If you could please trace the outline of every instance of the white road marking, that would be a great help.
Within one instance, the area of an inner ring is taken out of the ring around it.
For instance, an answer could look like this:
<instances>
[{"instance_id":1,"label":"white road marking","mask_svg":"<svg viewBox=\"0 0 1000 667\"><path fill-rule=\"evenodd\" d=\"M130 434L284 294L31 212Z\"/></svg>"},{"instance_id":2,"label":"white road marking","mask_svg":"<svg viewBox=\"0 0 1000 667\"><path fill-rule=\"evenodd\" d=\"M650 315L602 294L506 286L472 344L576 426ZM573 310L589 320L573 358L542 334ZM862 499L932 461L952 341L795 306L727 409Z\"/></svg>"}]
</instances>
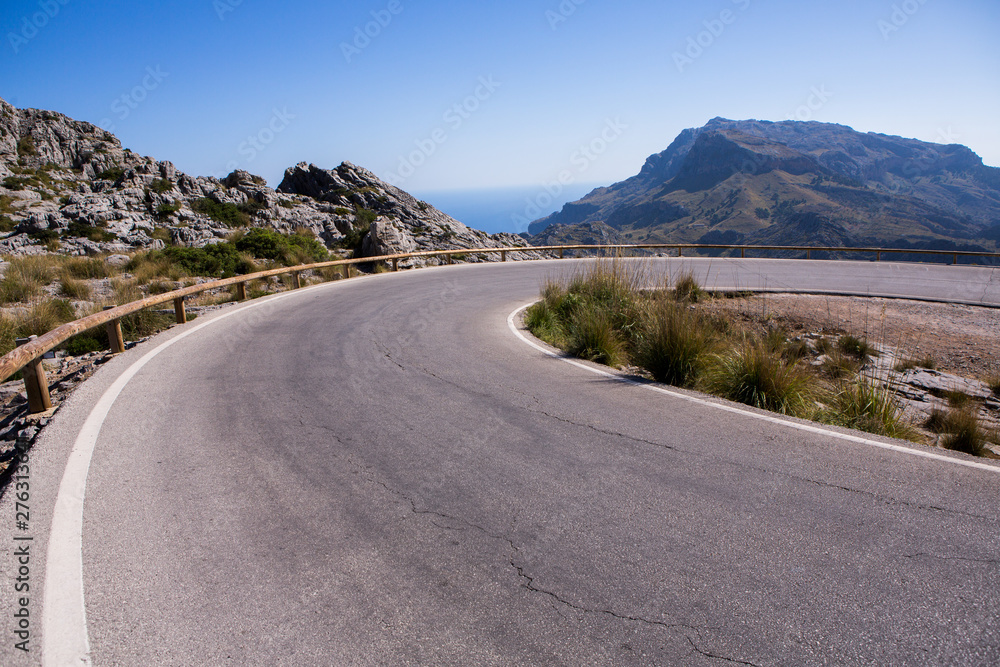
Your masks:
<instances>
[{"instance_id":1,"label":"white road marking","mask_svg":"<svg viewBox=\"0 0 1000 667\"><path fill-rule=\"evenodd\" d=\"M130 366L102 395L83 424L69 456L64 474L57 494L48 544L42 614L42 665L55 667L91 665L84 596L82 548L83 512L87 478L92 457L100 431L111 408L129 381L150 361L169 347L204 328L250 309L272 303L281 298L303 294L314 288L348 283L342 281L322 284L257 300L237 309L196 325L153 349ZM364 279L358 278L348 282L352 284Z\"/></svg>"},{"instance_id":2,"label":"white road marking","mask_svg":"<svg viewBox=\"0 0 1000 667\"><path fill-rule=\"evenodd\" d=\"M641 382L613 373L599 369L553 352L530 339L520 331L515 322L518 315L535 302L516 308L507 318L508 327L521 341L549 356L592 373L690 402L726 412L742 415L788 428L909 455L992 472L1000 474L1000 466L954 458L928 451L906 447L833 431L822 427L785 420L779 417L755 412L731 405L714 402L668 389L663 386Z\"/></svg>"}]
</instances>

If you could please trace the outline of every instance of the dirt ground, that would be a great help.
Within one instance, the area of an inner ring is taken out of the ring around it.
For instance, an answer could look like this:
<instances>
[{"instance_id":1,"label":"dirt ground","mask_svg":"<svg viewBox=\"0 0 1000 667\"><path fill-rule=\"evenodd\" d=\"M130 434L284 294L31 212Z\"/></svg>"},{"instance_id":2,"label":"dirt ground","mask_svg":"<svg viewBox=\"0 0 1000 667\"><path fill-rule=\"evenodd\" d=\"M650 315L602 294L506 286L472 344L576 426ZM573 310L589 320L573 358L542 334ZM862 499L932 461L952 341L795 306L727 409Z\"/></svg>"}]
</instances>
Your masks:
<instances>
[{"instance_id":1,"label":"dirt ground","mask_svg":"<svg viewBox=\"0 0 1000 667\"><path fill-rule=\"evenodd\" d=\"M710 311L734 316L745 323L753 325L770 324L784 328L792 336L802 333L849 334L865 338L881 348L896 348L902 357L934 359L938 370L985 381L1000 376L1000 309L898 299L784 294L764 294L730 299L715 299L705 305Z\"/></svg>"}]
</instances>

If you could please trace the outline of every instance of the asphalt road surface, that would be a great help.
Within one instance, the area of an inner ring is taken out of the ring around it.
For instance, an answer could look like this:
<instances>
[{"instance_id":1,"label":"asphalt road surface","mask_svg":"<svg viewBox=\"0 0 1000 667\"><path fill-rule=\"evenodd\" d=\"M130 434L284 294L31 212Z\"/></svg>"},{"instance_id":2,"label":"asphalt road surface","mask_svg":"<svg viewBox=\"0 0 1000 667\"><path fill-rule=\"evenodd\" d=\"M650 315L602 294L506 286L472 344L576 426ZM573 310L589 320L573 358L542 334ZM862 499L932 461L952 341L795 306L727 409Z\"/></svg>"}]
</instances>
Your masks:
<instances>
[{"instance_id":1,"label":"asphalt road surface","mask_svg":"<svg viewBox=\"0 0 1000 667\"><path fill-rule=\"evenodd\" d=\"M681 391L657 392L573 365L527 344L507 325L512 311L537 297L540 283L577 265L571 261L441 267L329 284L227 308L170 331L108 363L67 402L31 453L31 527L17 532L11 492L0 503L4 559L1 664L49 664L148 665L604 665L999 664L1000 660L1000 467L948 452L928 459L926 447L807 426ZM1000 305L1000 285L991 269L870 263L683 260L710 287L789 289L915 296ZM13 536L31 537L30 654L15 649Z\"/></svg>"}]
</instances>

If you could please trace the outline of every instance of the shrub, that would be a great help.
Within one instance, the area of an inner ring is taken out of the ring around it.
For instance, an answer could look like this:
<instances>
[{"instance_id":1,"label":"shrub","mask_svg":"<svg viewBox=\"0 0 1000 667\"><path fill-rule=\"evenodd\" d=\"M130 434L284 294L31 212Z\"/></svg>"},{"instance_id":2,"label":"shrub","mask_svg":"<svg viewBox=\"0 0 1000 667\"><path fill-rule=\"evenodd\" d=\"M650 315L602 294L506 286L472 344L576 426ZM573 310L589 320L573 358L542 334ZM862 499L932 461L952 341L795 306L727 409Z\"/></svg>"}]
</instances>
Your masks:
<instances>
[{"instance_id":1,"label":"shrub","mask_svg":"<svg viewBox=\"0 0 1000 667\"><path fill-rule=\"evenodd\" d=\"M8 195L0 195L0 212L5 214L14 213L15 211L12 205L13 201L12 197Z\"/></svg>"},{"instance_id":2,"label":"shrub","mask_svg":"<svg viewBox=\"0 0 1000 667\"><path fill-rule=\"evenodd\" d=\"M64 275L61 280L60 289L60 293L67 298L79 300L86 300L90 298L91 292L90 288L86 282Z\"/></svg>"},{"instance_id":3,"label":"shrub","mask_svg":"<svg viewBox=\"0 0 1000 667\"><path fill-rule=\"evenodd\" d=\"M41 335L53 329L62 324L76 319L74 309L68 301L61 299L50 299L38 303L30 307L25 315L19 320L20 336Z\"/></svg>"},{"instance_id":4,"label":"shrub","mask_svg":"<svg viewBox=\"0 0 1000 667\"><path fill-rule=\"evenodd\" d=\"M166 178L162 178L153 180L150 185L150 189L158 194L162 194L172 190L174 186L171 180Z\"/></svg>"},{"instance_id":5,"label":"shrub","mask_svg":"<svg viewBox=\"0 0 1000 667\"><path fill-rule=\"evenodd\" d=\"M231 227L247 227L250 223L250 218L248 214L232 203L227 203L223 204L209 198L199 198L194 201L191 206L195 212L203 214L216 221Z\"/></svg>"},{"instance_id":6,"label":"shrub","mask_svg":"<svg viewBox=\"0 0 1000 667\"><path fill-rule=\"evenodd\" d=\"M778 352L770 350L759 341L745 341L730 352L716 357L704 372L704 386L711 392L728 399L756 407L781 413L801 416L805 415L813 394L811 377L799 366L785 361Z\"/></svg>"},{"instance_id":7,"label":"shrub","mask_svg":"<svg viewBox=\"0 0 1000 667\"><path fill-rule=\"evenodd\" d=\"M636 355L636 362L651 373L655 380L678 386L689 386L693 385L704 365L704 361L713 346L714 328L702 316L674 303L659 299L644 320Z\"/></svg>"},{"instance_id":8,"label":"shrub","mask_svg":"<svg viewBox=\"0 0 1000 667\"><path fill-rule=\"evenodd\" d=\"M322 261L329 258L329 254L324 245L314 237L301 233L286 235L267 228L254 228L235 241L236 250L247 253L256 258L275 260L290 266Z\"/></svg>"},{"instance_id":9,"label":"shrub","mask_svg":"<svg viewBox=\"0 0 1000 667\"><path fill-rule=\"evenodd\" d=\"M181 209L181 204L178 202L162 202L157 208L155 212L156 216L161 219L169 216L177 212Z\"/></svg>"},{"instance_id":10,"label":"shrub","mask_svg":"<svg viewBox=\"0 0 1000 667\"><path fill-rule=\"evenodd\" d=\"M62 267L64 275L71 278L84 279L98 279L108 277L115 272L114 268L102 259L94 257L73 257L64 260Z\"/></svg>"},{"instance_id":11,"label":"shrub","mask_svg":"<svg viewBox=\"0 0 1000 667\"><path fill-rule=\"evenodd\" d=\"M111 181L115 182L121 179L125 173L125 168L118 166L117 166L106 169L97 175L97 179Z\"/></svg>"},{"instance_id":12,"label":"shrub","mask_svg":"<svg viewBox=\"0 0 1000 667\"><path fill-rule=\"evenodd\" d=\"M525 314L525 325L531 333L540 339L562 349L566 344L566 333L556 314L545 299L528 308Z\"/></svg>"},{"instance_id":13,"label":"shrub","mask_svg":"<svg viewBox=\"0 0 1000 667\"><path fill-rule=\"evenodd\" d=\"M946 420L946 434L942 441L942 445L946 448L976 456L983 456L986 451L987 434L980 423L974 407L951 411Z\"/></svg>"},{"instance_id":14,"label":"shrub","mask_svg":"<svg viewBox=\"0 0 1000 667\"><path fill-rule=\"evenodd\" d=\"M695 303L703 296L703 290L691 272L687 272L680 276L674 286L674 295L677 300Z\"/></svg>"},{"instance_id":15,"label":"shrub","mask_svg":"<svg viewBox=\"0 0 1000 667\"><path fill-rule=\"evenodd\" d=\"M898 372L902 372L916 368L923 368L933 370L936 368L936 362L933 358L929 357L917 358L910 358L902 359L895 364L894 370Z\"/></svg>"},{"instance_id":16,"label":"shrub","mask_svg":"<svg viewBox=\"0 0 1000 667\"><path fill-rule=\"evenodd\" d=\"M68 339L62 346L70 356L79 356L108 348L108 343L101 341L96 333L92 333L79 334Z\"/></svg>"},{"instance_id":17,"label":"shrub","mask_svg":"<svg viewBox=\"0 0 1000 667\"><path fill-rule=\"evenodd\" d=\"M0 232L4 232L4 233L13 231L16 227L16 223L9 217L5 215L0 215Z\"/></svg>"},{"instance_id":18,"label":"shrub","mask_svg":"<svg viewBox=\"0 0 1000 667\"><path fill-rule=\"evenodd\" d=\"M912 439L916 437L914 430L903 421L903 410L890 388L870 377L861 376L852 382L843 385L834 398L833 404L834 410L825 420L838 425L890 437Z\"/></svg>"},{"instance_id":19,"label":"shrub","mask_svg":"<svg viewBox=\"0 0 1000 667\"><path fill-rule=\"evenodd\" d=\"M116 235L104 229L76 220L69 223L67 230L63 234L64 236L83 237L95 242L110 242L116 239Z\"/></svg>"},{"instance_id":20,"label":"shrub","mask_svg":"<svg viewBox=\"0 0 1000 667\"><path fill-rule=\"evenodd\" d=\"M866 340L852 335L842 335L838 341L838 346L841 352L860 360L865 360L870 356L876 357L880 355L875 348Z\"/></svg>"},{"instance_id":21,"label":"shrub","mask_svg":"<svg viewBox=\"0 0 1000 667\"><path fill-rule=\"evenodd\" d=\"M39 294L44 286L50 284L54 278L54 260L45 256L24 256L11 259L3 278L0 282L0 303L11 303L25 301Z\"/></svg>"},{"instance_id":22,"label":"shrub","mask_svg":"<svg viewBox=\"0 0 1000 667\"><path fill-rule=\"evenodd\" d=\"M17 153L19 156L24 155L37 155L37 150L33 138L29 135L25 135L18 140L17 147Z\"/></svg>"},{"instance_id":23,"label":"shrub","mask_svg":"<svg viewBox=\"0 0 1000 667\"><path fill-rule=\"evenodd\" d=\"M598 308L592 306L579 311L570 322L568 352L580 357L615 367L622 365L626 360L624 343L619 336L608 313Z\"/></svg>"},{"instance_id":24,"label":"shrub","mask_svg":"<svg viewBox=\"0 0 1000 667\"><path fill-rule=\"evenodd\" d=\"M377 217L375 211L365 208L358 208L355 213L355 217L354 226L367 230Z\"/></svg>"},{"instance_id":25,"label":"shrub","mask_svg":"<svg viewBox=\"0 0 1000 667\"><path fill-rule=\"evenodd\" d=\"M177 246L168 247L160 251L151 251L150 256L154 259L158 256L165 257L190 275L203 276L228 277L235 275L241 275L254 272L257 268L241 254L233 244L224 242L208 245L202 248L193 248Z\"/></svg>"}]
</instances>

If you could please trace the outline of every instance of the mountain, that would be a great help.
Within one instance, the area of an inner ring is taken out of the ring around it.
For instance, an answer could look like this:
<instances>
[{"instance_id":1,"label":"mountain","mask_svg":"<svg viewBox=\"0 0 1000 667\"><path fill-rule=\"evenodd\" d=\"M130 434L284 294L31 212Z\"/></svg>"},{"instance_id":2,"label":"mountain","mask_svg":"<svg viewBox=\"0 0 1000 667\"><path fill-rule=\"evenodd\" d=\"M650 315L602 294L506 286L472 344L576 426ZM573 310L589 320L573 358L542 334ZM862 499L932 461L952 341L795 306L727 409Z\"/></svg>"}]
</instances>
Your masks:
<instances>
[{"instance_id":1,"label":"mountain","mask_svg":"<svg viewBox=\"0 0 1000 667\"><path fill-rule=\"evenodd\" d=\"M514 234L489 235L471 228L347 161L330 171L303 163L287 169L278 190L270 189L263 178L238 170L224 178L192 177L177 170L172 163L138 155L123 146L115 136L87 122L73 120L60 113L31 109L20 110L0 99L0 254L28 254L58 252L77 255L122 252L162 247L167 243L199 246L223 240L240 227L262 226L285 232L308 230L330 248L353 248L359 256L426 250L479 247L525 247L528 243ZM483 261L500 259L489 255Z\"/></svg>"},{"instance_id":2,"label":"mountain","mask_svg":"<svg viewBox=\"0 0 1000 667\"><path fill-rule=\"evenodd\" d=\"M626 242L666 242L835 246L868 246L996 251L1000 237L1000 169L986 166L976 154L962 145L940 145L880 134L857 132L846 126L814 122L737 121L715 118L702 128L685 129L664 152L650 156L637 176L593 192L529 226L530 234L539 236L548 226L603 222L617 231ZM535 245L544 244L534 236Z\"/></svg>"}]
</instances>

